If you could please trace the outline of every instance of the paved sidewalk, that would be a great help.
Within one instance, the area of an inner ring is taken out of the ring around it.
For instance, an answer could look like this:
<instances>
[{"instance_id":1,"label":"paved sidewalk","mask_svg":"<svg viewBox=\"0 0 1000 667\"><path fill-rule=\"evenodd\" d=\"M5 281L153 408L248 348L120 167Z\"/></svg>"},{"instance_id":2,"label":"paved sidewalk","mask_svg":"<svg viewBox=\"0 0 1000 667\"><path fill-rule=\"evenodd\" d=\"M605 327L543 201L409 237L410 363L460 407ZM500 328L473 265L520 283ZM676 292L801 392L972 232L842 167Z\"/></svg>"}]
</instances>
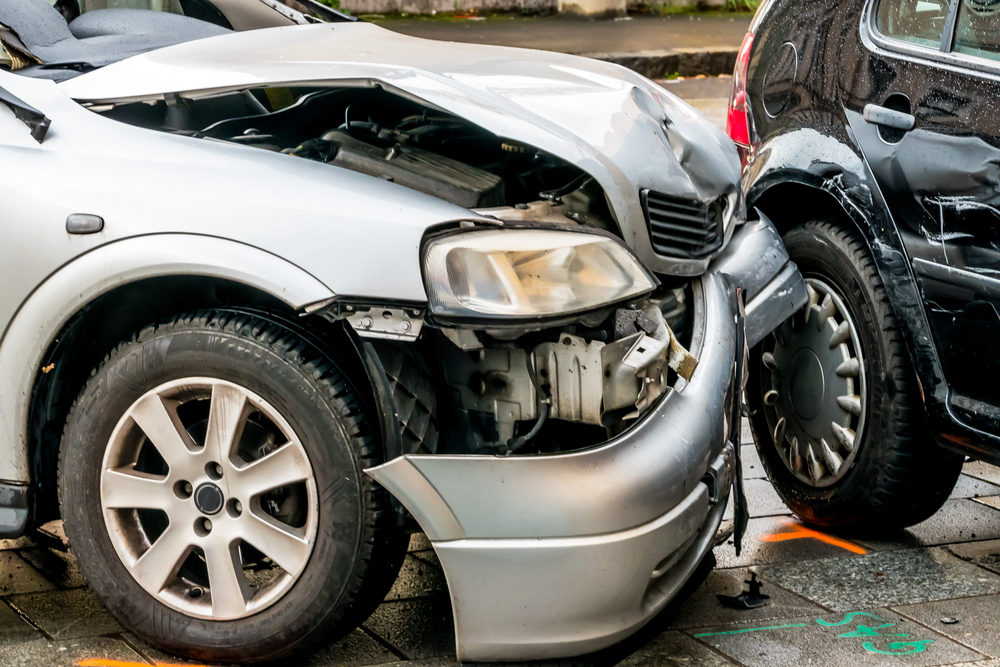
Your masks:
<instances>
[{"instance_id":1,"label":"paved sidewalk","mask_svg":"<svg viewBox=\"0 0 1000 667\"><path fill-rule=\"evenodd\" d=\"M440 40L544 49L593 57L625 65L653 79L677 74L731 74L738 48L750 22L750 14L710 15L676 15L661 17L638 16L608 21L590 21L556 16L536 17L493 17L482 20L448 20L437 18L375 19L379 25L409 35Z\"/></svg>"}]
</instances>

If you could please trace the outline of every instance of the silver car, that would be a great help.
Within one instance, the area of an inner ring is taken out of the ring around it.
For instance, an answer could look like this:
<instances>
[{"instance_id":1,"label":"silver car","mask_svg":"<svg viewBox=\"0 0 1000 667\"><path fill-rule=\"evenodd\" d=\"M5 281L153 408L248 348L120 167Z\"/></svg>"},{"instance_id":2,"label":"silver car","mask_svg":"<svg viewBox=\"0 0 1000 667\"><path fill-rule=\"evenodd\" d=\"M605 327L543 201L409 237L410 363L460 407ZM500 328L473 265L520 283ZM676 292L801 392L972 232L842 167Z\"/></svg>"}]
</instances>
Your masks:
<instances>
[{"instance_id":1,"label":"silver car","mask_svg":"<svg viewBox=\"0 0 1000 667\"><path fill-rule=\"evenodd\" d=\"M255 661L299 652L348 632L366 618L394 583L411 531L426 532L447 575L461 660L507 660L579 655L610 645L633 632L663 608L712 547L736 476L744 352L806 301L805 285L770 223L743 210L737 153L725 135L654 83L614 65L549 52L427 42L354 21L320 22L270 0L244 0L246 6L273 12L275 28L239 32L177 14L111 9L84 13L70 24L45 0L4 0L0 7L0 234L0 378L0 531L9 538L59 516L90 585L122 625L172 652L206 660Z\"/></svg>"}]
</instances>

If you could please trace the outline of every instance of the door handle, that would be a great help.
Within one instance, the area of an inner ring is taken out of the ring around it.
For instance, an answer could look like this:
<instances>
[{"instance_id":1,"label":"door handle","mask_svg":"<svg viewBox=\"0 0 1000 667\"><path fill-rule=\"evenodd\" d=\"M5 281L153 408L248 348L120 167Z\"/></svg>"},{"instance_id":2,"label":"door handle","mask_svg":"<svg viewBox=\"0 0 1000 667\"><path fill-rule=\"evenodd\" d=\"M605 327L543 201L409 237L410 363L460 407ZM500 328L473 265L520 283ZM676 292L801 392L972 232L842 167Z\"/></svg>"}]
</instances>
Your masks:
<instances>
[{"instance_id":1,"label":"door handle","mask_svg":"<svg viewBox=\"0 0 1000 667\"><path fill-rule=\"evenodd\" d=\"M902 131L911 131L915 126L915 119L914 115L885 107L872 104L867 104L863 110L863 116L866 121L870 123Z\"/></svg>"}]
</instances>

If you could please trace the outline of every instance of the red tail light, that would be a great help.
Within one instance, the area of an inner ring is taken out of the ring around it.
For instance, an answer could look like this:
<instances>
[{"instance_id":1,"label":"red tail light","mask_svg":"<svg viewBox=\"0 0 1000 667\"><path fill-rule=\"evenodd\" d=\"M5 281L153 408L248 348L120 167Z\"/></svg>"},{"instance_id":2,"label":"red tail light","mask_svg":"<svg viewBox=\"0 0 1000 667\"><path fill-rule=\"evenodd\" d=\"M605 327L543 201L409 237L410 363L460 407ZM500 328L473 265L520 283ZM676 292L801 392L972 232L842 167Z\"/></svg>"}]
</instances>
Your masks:
<instances>
[{"instance_id":1,"label":"red tail light","mask_svg":"<svg viewBox=\"0 0 1000 667\"><path fill-rule=\"evenodd\" d=\"M734 73L734 79L727 117L727 132L731 139L737 144L744 167L752 154L752 147L750 135L750 113L747 98L747 76L750 57L754 36L752 32L748 32L745 36L739 51Z\"/></svg>"}]
</instances>

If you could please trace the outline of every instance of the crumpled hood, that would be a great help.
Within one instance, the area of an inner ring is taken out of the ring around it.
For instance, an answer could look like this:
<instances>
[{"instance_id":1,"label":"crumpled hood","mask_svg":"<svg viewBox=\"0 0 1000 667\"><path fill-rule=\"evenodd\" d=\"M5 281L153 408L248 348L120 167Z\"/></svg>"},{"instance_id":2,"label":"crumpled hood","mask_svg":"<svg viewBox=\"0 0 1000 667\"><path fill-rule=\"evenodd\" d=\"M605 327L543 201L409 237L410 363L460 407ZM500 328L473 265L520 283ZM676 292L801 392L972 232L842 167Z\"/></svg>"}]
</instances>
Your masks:
<instances>
[{"instance_id":1,"label":"crumpled hood","mask_svg":"<svg viewBox=\"0 0 1000 667\"><path fill-rule=\"evenodd\" d=\"M286 27L230 34L169 47L125 60L59 84L65 94L81 103L149 99L172 93L191 93L274 84L331 82L349 85L379 85L458 115L500 136L531 145L565 159L591 174L604 187L626 240L653 270L686 275L700 274L708 261L695 262L658 257L652 250L637 192L645 188L706 202L727 195L736 207L740 166L730 139L673 95L624 67L575 56L525 49L440 42L408 37L363 22Z\"/></svg>"}]
</instances>

